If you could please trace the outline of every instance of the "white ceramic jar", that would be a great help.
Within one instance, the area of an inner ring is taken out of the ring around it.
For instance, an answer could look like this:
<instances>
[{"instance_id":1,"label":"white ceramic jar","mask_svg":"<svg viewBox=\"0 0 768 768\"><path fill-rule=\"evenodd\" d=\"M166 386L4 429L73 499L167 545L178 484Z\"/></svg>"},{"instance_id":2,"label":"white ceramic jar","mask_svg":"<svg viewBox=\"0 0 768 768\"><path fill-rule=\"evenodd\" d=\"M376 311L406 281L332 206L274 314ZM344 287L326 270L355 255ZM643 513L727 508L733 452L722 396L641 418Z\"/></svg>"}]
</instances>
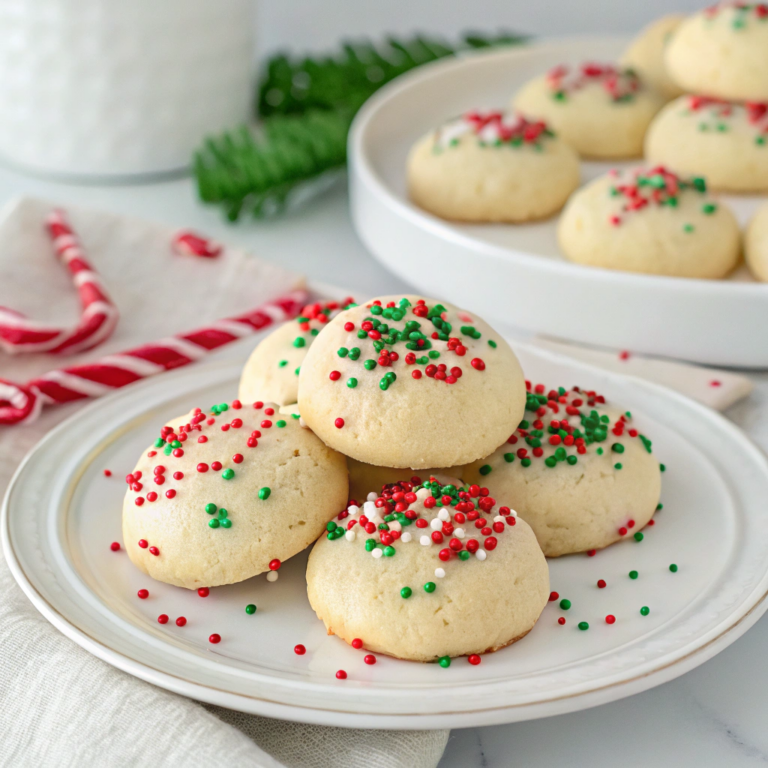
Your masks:
<instances>
[{"instance_id":1,"label":"white ceramic jar","mask_svg":"<svg viewBox=\"0 0 768 768\"><path fill-rule=\"evenodd\" d=\"M74 178L135 176L173 171L188 166L193 151L207 134L235 126L249 117L253 100L254 25L252 15L255 0L0 0L0 154L8 163L47 175Z\"/></svg>"}]
</instances>

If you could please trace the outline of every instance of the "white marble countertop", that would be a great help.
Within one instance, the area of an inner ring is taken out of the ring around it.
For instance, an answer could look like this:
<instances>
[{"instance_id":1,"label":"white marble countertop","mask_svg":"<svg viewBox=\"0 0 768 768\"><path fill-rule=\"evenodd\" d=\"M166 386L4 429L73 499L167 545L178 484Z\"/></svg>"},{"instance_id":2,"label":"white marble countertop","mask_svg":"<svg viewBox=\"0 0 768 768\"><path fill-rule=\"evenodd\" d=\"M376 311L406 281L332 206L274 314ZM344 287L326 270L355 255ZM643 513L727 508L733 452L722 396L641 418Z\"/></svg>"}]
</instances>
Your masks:
<instances>
[{"instance_id":1,"label":"white marble countertop","mask_svg":"<svg viewBox=\"0 0 768 768\"><path fill-rule=\"evenodd\" d=\"M764 650L768 645L768 615L743 637L714 659L685 676L640 695L591 710L526 723L454 731L439 768L582 765L594 768L616 766L683 765L744 767L768 762L768 665L764 661ZM223 222L216 209L203 208L196 202L192 182L187 179L132 186L77 186L40 180L0 168L0 205L18 194L36 195L62 205L77 203L161 221L177 226L195 227L214 237L241 244L267 258L278 261L313 278L348 287L352 292L395 293L406 287L367 253L351 229L343 181L301 210L270 221L231 226ZM758 386L752 396L727 413L768 450L768 373L756 376Z\"/></svg>"}]
</instances>

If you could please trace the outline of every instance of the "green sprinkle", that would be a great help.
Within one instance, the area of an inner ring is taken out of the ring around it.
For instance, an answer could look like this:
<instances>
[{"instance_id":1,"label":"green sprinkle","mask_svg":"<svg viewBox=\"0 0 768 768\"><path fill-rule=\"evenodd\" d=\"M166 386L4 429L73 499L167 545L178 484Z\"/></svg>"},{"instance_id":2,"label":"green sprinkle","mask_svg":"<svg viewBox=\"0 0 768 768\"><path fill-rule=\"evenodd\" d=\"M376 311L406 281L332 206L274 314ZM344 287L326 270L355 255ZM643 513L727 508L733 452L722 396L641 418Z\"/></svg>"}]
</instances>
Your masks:
<instances>
[{"instance_id":1,"label":"green sprinkle","mask_svg":"<svg viewBox=\"0 0 768 768\"><path fill-rule=\"evenodd\" d=\"M673 573L679 572L678 571L678 565L673 563L669 565L669 571Z\"/></svg>"},{"instance_id":2,"label":"green sprinkle","mask_svg":"<svg viewBox=\"0 0 768 768\"><path fill-rule=\"evenodd\" d=\"M276 422L276 426L279 428L283 428L286 426L286 422L283 420L279 420Z\"/></svg>"},{"instance_id":3,"label":"green sprinkle","mask_svg":"<svg viewBox=\"0 0 768 768\"><path fill-rule=\"evenodd\" d=\"M660 503L658 505L657 503L656 511L659 511L663 509L663 505L664 504Z\"/></svg>"},{"instance_id":4,"label":"green sprinkle","mask_svg":"<svg viewBox=\"0 0 768 768\"><path fill-rule=\"evenodd\" d=\"M665 472L666 470L666 465L662 463L658 466L660 466L660 470L661 472Z\"/></svg>"},{"instance_id":5,"label":"green sprinkle","mask_svg":"<svg viewBox=\"0 0 768 768\"><path fill-rule=\"evenodd\" d=\"M508 463L512 463L513 462L515 458L515 454L513 453L505 453L503 456L504 460Z\"/></svg>"},{"instance_id":6,"label":"green sprinkle","mask_svg":"<svg viewBox=\"0 0 768 768\"><path fill-rule=\"evenodd\" d=\"M440 657L438 664L443 668L448 668L451 664L451 660L449 656L442 656L444 657Z\"/></svg>"},{"instance_id":7,"label":"green sprinkle","mask_svg":"<svg viewBox=\"0 0 768 768\"><path fill-rule=\"evenodd\" d=\"M692 224L688 223L685 223L683 227L683 231L687 233L689 233L693 232L695 228Z\"/></svg>"},{"instance_id":8,"label":"green sprinkle","mask_svg":"<svg viewBox=\"0 0 768 768\"><path fill-rule=\"evenodd\" d=\"M560 608L563 610L568 610L571 608L572 604L570 600L566 599L562 599L559 604Z\"/></svg>"},{"instance_id":9,"label":"green sprinkle","mask_svg":"<svg viewBox=\"0 0 768 768\"><path fill-rule=\"evenodd\" d=\"M717 205L713 203L707 203L702 206L702 212L707 215L713 214L717 209Z\"/></svg>"},{"instance_id":10,"label":"green sprinkle","mask_svg":"<svg viewBox=\"0 0 768 768\"><path fill-rule=\"evenodd\" d=\"M580 630L585 631L589 629L589 625L587 621L583 621L578 624L579 631Z\"/></svg>"},{"instance_id":11,"label":"green sprinkle","mask_svg":"<svg viewBox=\"0 0 768 768\"><path fill-rule=\"evenodd\" d=\"M281 360L280 362L279 360L278 366L281 368L285 367L288 363L288 360Z\"/></svg>"},{"instance_id":12,"label":"green sprinkle","mask_svg":"<svg viewBox=\"0 0 768 768\"><path fill-rule=\"evenodd\" d=\"M349 352L348 348L344 347L340 347L337 351L338 356L342 358L346 357L350 353Z\"/></svg>"},{"instance_id":13,"label":"green sprinkle","mask_svg":"<svg viewBox=\"0 0 768 768\"><path fill-rule=\"evenodd\" d=\"M365 548L367 552L371 552L375 548L376 544L374 539L367 539L365 543Z\"/></svg>"},{"instance_id":14,"label":"green sprinkle","mask_svg":"<svg viewBox=\"0 0 768 768\"><path fill-rule=\"evenodd\" d=\"M567 457L567 463L570 465L574 465L578 462L578 458L574 455L571 455Z\"/></svg>"},{"instance_id":15,"label":"green sprinkle","mask_svg":"<svg viewBox=\"0 0 768 768\"><path fill-rule=\"evenodd\" d=\"M364 361L364 366L368 371L372 370L377 366L377 362L372 359L368 359Z\"/></svg>"},{"instance_id":16,"label":"green sprinkle","mask_svg":"<svg viewBox=\"0 0 768 768\"><path fill-rule=\"evenodd\" d=\"M354 361L358 360L360 356L361 352L360 348L354 347L349 350L349 358Z\"/></svg>"},{"instance_id":17,"label":"green sprinkle","mask_svg":"<svg viewBox=\"0 0 768 768\"><path fill-rule=\"evenodd\" d=\"M625 449L623 445L619 443L614 443L611 447L612 452L619 453L619 454L623 453Z\"/></svg>"},{"instance_id":18,"label":"green sprinkle","mask_svg":"<svg viewBox=\"0 0 768 768\"><path fill-rule=\"evenodd\" d=\"M400 592L401 597L405 599L409 598L412 594L412 590L411 588L406 586L401 589Z\"/></svg>"},{"instance_id":19,"label":"green sprinkle","mask_svg":"<svg viewBox=\"0 0 768 768\"><path fill-rule=\"evenodd\" d=\"M259 490L258 497L262 500L266 500L270 497L271 493L271 489L268 487L264 487Z\"/></svg>"},{"instance_id":20,"label":"green sprinkle","mask_svg":"<svg viewBox=\"0 0 768 768\"><path fill-rule=\"evenodd\" d=\"M755 138L755 142L756 144L761 146L765 144L767 139L763 136L759 136Z\"/></svg>"},{"instance_id":21,"label":"green sprinkle","mask_svg":"<svg viewBox=\"0 0 768 768\"><path fill-rule=\"evenodd\" d=\"M208 503L205 507L205 511L209 514L213 514L217 512L217 508L216 504L212 503Z\"/></svg>"},{"instance_id":22,"label":"green sprinkle","mask_svg":"<svg viewBox=\"0 0 768 768\"><path fill-rule=\"evenodd\" d=\"M432 350L428 352L428 357L432 359L436 359L440 357L440 352L436 350Z\"/></svg>"},{"instance_id":23,"label":"green sprinkle","mask_svg":"<svg viewBox=\"0 0 768 768\"><path fill-rule=\"evenodd\" d=\"M650 611L649 607L645 606L642 606L640 610L641 615L645 616L649 615Z\"/></svg>"},{"instance_id":24,"label":"green sprinkle","mask_svg":"<svg viewBox=\"0 0 768 768\"><path fill-rule=\"evenodd\" d=\"M255 614L257 610L257 606L254 604L249 604L245 607L245 611L248 615L252 615Z\"/></svg>"},{"instance_id":25,"label":"green sprinkle","mask_svg":"<svg viewBox=\"0 0 768 768\"><path fill-rule=\"evenodd\" d=\"M549 456L551 457L547 457L544 461L545 465L550 468L554 468L557 463L557 459L553 456Z\"/></svg>"},{"instance_id":26,"label":"green sprinkle","mask_svg":"<svg viewBox=\"0 0 768 768\"><path fill-rule=\"evenodd\" d=\"M221 526L222 527L227 529L231 527L232 523L230 519L224 518L219 521Z\"/></svg>"},{"instance_id":27,"label":"green sprinkle","mask_svg":"<svg viewBox=\"0 0 768 768\"><path fill-rule=\"evenodd\" d=\"M616 463L615 465L614 463L614 469L617 470L621 470L623 467L624 466L620 463Z\"/></svg>"},{"instance_id":28,"label":"green sprinkle","mask_svg":"<svg viewBox=\"0 0 768 768\"><path fill-rule=\"evenodd\" d=\"M429 593L433 593L434 592L436 588L436 584L433 582L428 582L424 584L424 588L425 592Z\"/></svg>"},{"instance_id":29,"label":"green sprinkle","mask_svg":"<svg viewBox=\"0 0 768 768\"><path fill-rule=\"evenodd\" d=\"M165 441L163 438L159 438L154 442L154 447L159 448L163 447L165 445Z\"/></svg>"},{"instance_id":30,"label":"green sprinkle","mask_svg":"<svg viewBox=\"0 0 768 768\"><path fill-rule=\"evenodd\" d=\"M298 376L300 371L300 367L297 367L294 372L296 376L297 375Z\"/></svg>"},{"instance_id":31,"label":"green sprinkle","mask_svg":"<svg viewBox=\"0 0 768 768\"><path fill-rule=\"evenodd\" d=\"M638 571L634 570L633 570L628 573L630 579L635 580L637 579L639 575Z\"/></svg>"},{"instance_id":32,"label":"green sprinkle","mask_svg":"<svg viewBox=\"0 0 768 768\"><path fill-rule=\"evenodd\" d=\"M348 379L346 383L349 388L354 388L357 386L358 382L357 378L352 377Z\"/></svg>"},{"instance_id":33,"label":"green sprinkle","mask_svg":"<svg viewBox=\"0 0 768 768\"><path fill-rule=\"evenodd\" d=\"M214 518L214 519L209 520L208 526L213 529L219 528L220 524L219 520Z\"/></svg>"},{"instance_id":34,"label":"green sprinkle","mask_svg":"<svg viewBox=\"0 0 768 768\"><path fill-rule=\"evenodd\" d=\"M531 464L531 459L527 457L521 459L521 465L524 467L529 467Z\"/></svg>"},{"instance_id":35,"label":"green sprinkle","mask_svg":"<svg viewBox=\"0 0 768 768\"><path fill-rule=\"evenodd\" d=\"M496 349L498 345L497 344L494 340L489 339L488 342L488 344L491 348Z\"/></svg>"},{"instance_id":36,"label":"green sprinkle","mask_svg":"<svg viewBox=\"0 0 768 768\"><path fill-rule=\"evenodd\" d=\"M329 521L326 526L326 531L331 532L335 531L338 526L337 526L336 522L333 521Z\"/></svg>"},{"instance_id":37,"label":"green sprinkle","mask_svg":"<svg viewBox=\"0 0 768 768\"><path fill-rule=\"evenodd\" d=\"M637 532L634 534L634 538L637 542L641 542L644 538L644 534L641 532Z\"/></svg>"},{"instance_id":38,"label":"green sprinkle","mask_svg":"<svg viewBox=\"0 0 768 768\"><path fill-rule=\"evenodd\" d=\"M396 553L396 551L394 547L390 546L385 546L383 552L384 556L389 557L393 557Z\"/></svg>"},{"instance_id":39,"label":"green sprinkle","mask_svg":"<svg viewBox=\"0 0 768 768\"><path fill-rule=\"evenodd\" d=\"M459 552L459 559L463 561L465 561L469 559L471 555L470 554L467 550L463 550Z\"/></svg>"},{"instance_id":40,"label":"green sprinkle","mask_svg":"<svg viewBox=\"0 0 768 768\"><path fill-rule=\"evenodd\" d=\"M232 479L235 475L235 473L233 469L229 468L222 472L222 478L226 480L228 480Z\"/></svg>"},{"instance_id":41,"label":"green sprinkle","mask_svg":"<svg viewBox=\"0 0 768 768\"><path fill-rule=\"evenodd\" d=\"M220 520L224 519L228 517L228 512L226 509L222 508L219 511L219 512L218 516Z\"/></svg>"},{"instance_id":42,"label":"green sprinkle","mask_svg":"<svg viewBox=\"0 0 768 768\"><path fill-rule=\"evenodd\" d=\"M485 476L491 473L492 469L491 465L485 464L479 468L479 473L484 476Z\"/></svg>"},{"instance_id":43,"label":"green sprinkle","mask_svg":"<svg viewBox=\"0 0 768 768\"><path fill-rule=\"evenodd\" d=\"M297 348L301 348L305 346L307 344L306 343L305 339L300 336L293 340L293 346Z\"/></svg>"}]
</instances>

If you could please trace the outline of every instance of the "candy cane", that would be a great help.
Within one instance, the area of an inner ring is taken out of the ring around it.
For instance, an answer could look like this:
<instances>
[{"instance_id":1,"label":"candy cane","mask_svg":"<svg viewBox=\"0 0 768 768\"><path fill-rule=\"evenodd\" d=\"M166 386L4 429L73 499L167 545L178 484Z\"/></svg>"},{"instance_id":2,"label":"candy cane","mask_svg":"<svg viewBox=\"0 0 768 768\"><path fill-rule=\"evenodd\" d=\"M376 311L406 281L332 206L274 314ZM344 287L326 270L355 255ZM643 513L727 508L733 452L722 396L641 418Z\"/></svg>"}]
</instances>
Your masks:
<instances>
[{"instance_id":1,"label":"candy cane","mask_svg":"<svg viewBox=\"0 0 768 768\"><path fill-rule=\"evenodd\" d=\"M79 323L74 328L64 329L32 320L17 312L0 306L0 349L12 354L26 352L45 352L53 354L73 354L93 348L111 335L117 323L119 315L116 307L108 295L95 271L85 257L81 245L62 211L53 211L45 221L54 245L56 255L71 273L83 308Z\"/></svg>"},{"instance_id":2,"label":"candy cane","mask_svg":"<svg viewBox=\"0 0 768 768\"><path fill-rule=\"evenodd\" d=\"M96 361L52 371L23 385L19 385L0 379L0 424L28 423L37 417L43 405L53 405L103 395L147 377L187 365L203 357L211 351L238 339L255 333L277 322L290 319L297 316L307 298L306 290L298 290L242 315L216 321L206 327L187 333L178 334L125 352L106 356Z\"/></svg>"}]
</instances>

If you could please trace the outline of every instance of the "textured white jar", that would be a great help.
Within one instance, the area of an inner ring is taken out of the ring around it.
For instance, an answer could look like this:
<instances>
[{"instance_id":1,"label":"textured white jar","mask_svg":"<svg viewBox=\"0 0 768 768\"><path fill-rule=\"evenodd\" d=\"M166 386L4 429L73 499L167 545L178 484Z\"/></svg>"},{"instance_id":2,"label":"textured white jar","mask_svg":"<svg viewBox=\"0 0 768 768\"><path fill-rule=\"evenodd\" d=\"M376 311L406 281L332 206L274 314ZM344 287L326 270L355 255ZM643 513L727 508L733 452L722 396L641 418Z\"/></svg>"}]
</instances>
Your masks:
<instances>
[{"instance_id":1,"label":"textured white jar","mask_svg":"<svg viewBox=\"0 0 768 768\"><path fill-rule=\"evenodd\" d=\"M249 117L253 100L254 25L252 19L254 0L0 0L0 155L10 163L44 174L72 177L122 177L171 171L188 167L193 151L207 134L237 125Z\"/></svg>"}]
</instances>

